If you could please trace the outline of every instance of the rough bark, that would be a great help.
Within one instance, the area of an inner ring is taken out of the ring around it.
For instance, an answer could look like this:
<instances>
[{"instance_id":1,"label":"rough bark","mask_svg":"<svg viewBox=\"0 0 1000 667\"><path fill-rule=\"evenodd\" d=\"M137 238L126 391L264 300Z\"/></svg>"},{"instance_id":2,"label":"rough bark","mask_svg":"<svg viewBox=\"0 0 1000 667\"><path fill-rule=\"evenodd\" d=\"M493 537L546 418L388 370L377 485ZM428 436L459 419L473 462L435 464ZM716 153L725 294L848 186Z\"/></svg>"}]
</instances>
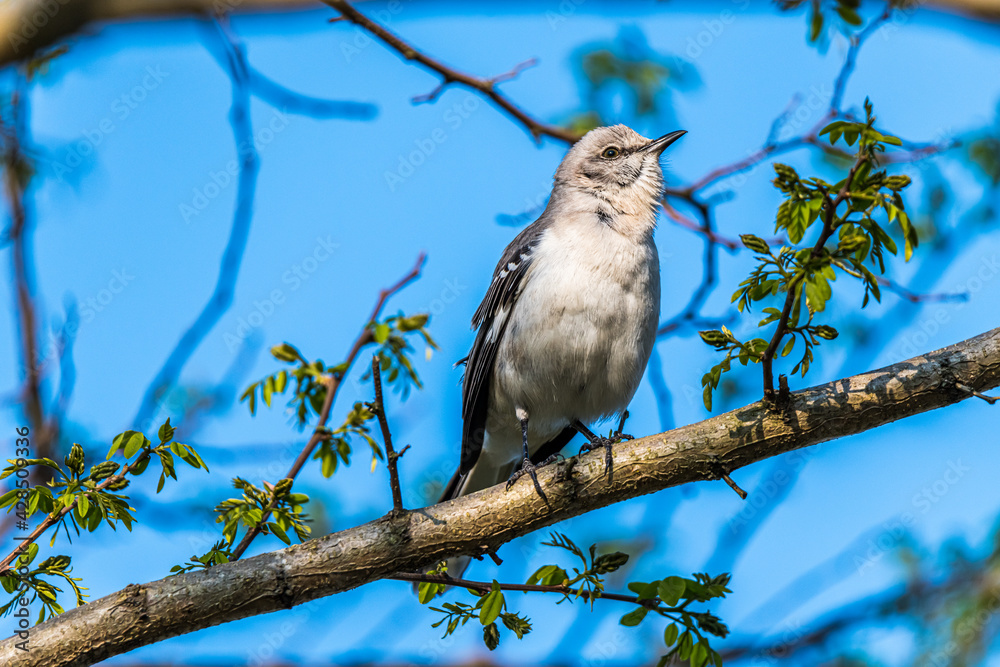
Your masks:
<instances>
[{"instance_id":1,"label":"rough bark","mask_svg":"<svg viewBox=\"0 0 1000 667\"><path fill-rule=\"evenodd\" d=\"M1000 385L1000 327L950 347L887 367L794 393L786 410L778 415L756 403L685 427L615 445L613 484L606 483L602 451L547 466L538 475L551 503L547 507L528 483L519 483L507 493L502 485L449 502L381 519L295 546L202 571L180 575L145 584L134 585L70 611L31 629L29 653L15 649L16 637L0 642L0 664L34 667L81 667L167 638L246 617L291 607L318 598L348 590L401 571L410 571L448 557L488 552L515 538L585 512L673 486L717 477L722 473L796 449L865 431L904 418L955 403L973 396L959 384L983 393Z\"/></svg>"}]
</instances>

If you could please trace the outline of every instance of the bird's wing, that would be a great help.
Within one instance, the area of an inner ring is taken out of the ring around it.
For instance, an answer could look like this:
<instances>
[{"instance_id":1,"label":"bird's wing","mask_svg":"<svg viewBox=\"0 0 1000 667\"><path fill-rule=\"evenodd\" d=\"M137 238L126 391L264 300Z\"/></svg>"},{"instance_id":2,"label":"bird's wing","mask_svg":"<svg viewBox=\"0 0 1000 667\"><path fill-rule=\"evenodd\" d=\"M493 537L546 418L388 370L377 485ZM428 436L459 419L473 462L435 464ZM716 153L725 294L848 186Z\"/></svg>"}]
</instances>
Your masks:
<instances>
[{"instance_id":1,"label":"bird's wing","mask_svg":"<svg viewBox=\"0 0 1000 667\"><path fill-rule=\"evenodd\" d=\"M545 214L523 230L506 248L494 272L490 286L483 300L473 317L472 324L478 331L474 344L467 358L463 386L463 429L460 474L467 474L478 459L484 442L491 379L498 349L508 321L531 268L534 252L549 223Z\"/></svg>"}]
</instances>

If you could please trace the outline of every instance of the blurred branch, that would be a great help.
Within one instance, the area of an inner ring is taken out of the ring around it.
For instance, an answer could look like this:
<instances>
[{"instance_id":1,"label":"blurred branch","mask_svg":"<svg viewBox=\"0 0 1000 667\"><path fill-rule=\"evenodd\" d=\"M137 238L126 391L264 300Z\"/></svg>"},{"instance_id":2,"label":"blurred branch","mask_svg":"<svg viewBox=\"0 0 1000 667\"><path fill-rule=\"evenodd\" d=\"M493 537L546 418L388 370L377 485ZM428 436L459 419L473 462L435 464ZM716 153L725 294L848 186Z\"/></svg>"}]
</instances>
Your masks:
<instances>
[{"instance_id":1,"label":"blurred branch","mask_svg":"<svg viewBox=\"0 0 1000 667\"><path fill-rule=\"evenodd\" d=\"M0 4L0 65L30 58L34 53L87 28L89 24L106 21L152 17L207 16L221 12L240 11L275 12L310 9L319 5L312 0L58 0L57 4L41 0L8 0Z\"/></svg>"},{"instance_id":2,"label":"blurred branch","mask_svg":"<svg viewBox=\"0 0 1000 667\"><path fill-rule=\"evenodd\" d=\"M378 108L373 104L346 100L332 100L310 96L290 89L278 83L255 68L246 60L245 67L250 93L285 113L291 113L319 119L330 119L335 118L355 120L367 120L375 117ZM228 52L209 49L210 53L222 67L228 70L230 66Z\"/></svg>"},{"instance_id":3,"label":"blurred branch","mask_svg":"<svg viewBox=\"0 0 1000 667\"><path fill-rule=\"evenodd\" d=\"M140 430L145 430L145 423L155 416L159 399L177 380L183 368L201 342L231 305L240 267L250 231L259 165L259 157L255 147L250 110L249 74L245 50L234 33L230 30L227 19L216 20L214 34L220 37L226 56L226 62L232 82L232 103L230 116L239 163L239 169L236 204L228 241L224 251L213 293L193 323L187 328L146 390L132 424Z\"/></svg>"},{"instance_id":4,"label":"blurred branch","mask_svg":"<svg viewBox=\"0 0 1000 667\"><path fill-rule=\"evenodd\" d=\"M732 320L732 315L725 318L706 318L698 315L718 281L718 245L727 245L719 240L714 231L712 209L704 202L690 200L702 218L702 224L698 226L698 231L704 236L705 242L702 279L683 310L658 326L657 337L665 336L684 326L710 326ZM664 210L668 208L670 204L664 203Z\"/></svg>"},{"instance_id":5,"label":"blurred branch","mask_svg":"<svg viewBox=\"0 0 1000 667\"><path fill-rule=\"evenodd\" d=\"M22 149L21 138L26 121L26 91L23 77L19 76L17 88L13 91L10 104L11 116L4 124L3 133L4 192L10 213L10 227L8 233L11 243L12 270L15 296L15 310L18 319L23 377L22 399L36 446L46 430L43 400L41 394L41 361L38 349L37 313L32 284L33 260L30 249L31 228L25 203L25 194L32 168Z\"/></svg>"},{"instance_id":6,"label":"blurred branch","mask_svg":"<svg viewBox=\"0 0 1000 667\"><path fill-rule=\"evenodd\" d=\"M427 256L421 252L411 270L392 286L381 291L370 316L364 323L361 331L351 347L345 359L345 367L343 372L329 376L324 402L319 413L317 425L313 433L284 478L294 480L309 459L316 447L326 436L325 428L331 409L343 380L349 372L362 348L375 341L369 325L377 319L388 299L419 277ZM246 533L241 541L233 551L231 560L239 560L252 542L261 532L261 528L269 517L276 501L273 492L270 505L255 526ZM394 501L397 494L394 488ZM387 447L392 444L387 441Z\"/></svg>"},{"instance_id":7,"label":"blurred branch","mask_svg":"<svg viewBox=\"0 0 1000 667\"><path fill-rule=\"evenodd\" d=\"M43 368L55 359L43 359L38 346L39 315L33 283L34 263L31 240L32 230L31 214L27 202L27 190L34 168L25 151L29 121L27 83L25 78L19 71L9 105L10 118L3 119L2 129L4 181L3 185L11 220L7 234L11 245L12 275L15 298L15 310L20 338L20 363L23 373L23 384L19 395L31 432L32 457L53 457L59 430L58 419L47 417L42 392ZM32 483L39 484L50 479L50 470L46 468L32 472Z\"/></svg>"},{"instance_id":8,"label":"blurred branch","mask_svg":"<svg viewBox=\"0 0 1000 667\"><path fill-rule=\"evenodd\" d=\"M54 407L52 411L54 424L60 424L66 413L75 386L76 372L73 356L73 349L76 333L79 327L79 317L76 303L71 300L67 299L65 305L65 320L60 328L58 338L59 360L59 385Z\"/></svg>"},{"instance_id":9,"label":"blurred branch","mask_svg":"<svg viewBox=\"0 0 1000 667\"><path fill-rule=\"evenodd\" d=\"M1000 1L996 0L933 0L931 4L947 10L954 10L961 14L970 15L983 20L994 22L1000 19Z\"/></svg>"},{"instance_id":10,"label":"blurred branch","mask_svg":"<svg viewBox=\"0 0 1000 667\"><path fill-rule=\"evenodd\" d=\"M322 0L341 13L342 18L368 31L406 59L417 63L441 76L441 84L428 94L414 98L414 102L434 101L448 85L461 85L481 93L512 118L525 127L536 140L546 136L571 144L579 139L580 135L565 128L548 124L534 118L497 90L496 84L513 78L529 64L534 64L533 60L519 65L507 73L491 78L484 79L458 71L428 56L358 11L347 0Z\"/></svg>"},{"instance_id":11,"label":"blurred branch","mask_svg":"<svg viewBox=\"0 0 1000 667\"><path fill-rule=\"evenodd\" d=\"M289 89L262 74L257 70L248 66L250 87L254 95L283 111L320 119L329 119L333 118L367 120L375 117L377 110L374 104L345 100L331 100L309 96Z\"/></svg>"},{"instance_id":12,"label":"blurred branch","mask_svg":"<svg viewBox=\"0 0 1000 667\"><path fill-rule=\"evenodd\" d=\"M775 416L759 402L676 430L618 444L614 452L616 476L613 483L606 482L603 453L586 454L540 469L539 479L548 489L546 504L528 484L506 490L501 486L419 510L397 514L274 552L127 588L64 613L32 628L32 651L18 653L16 637L0 642L0 662L25 667L65 667L92 663L167 638L238 619L290 607L419 568L448 557L489 553L510 540L574 516L673 486L716 478L720 466L729 471L793 450L857 433L971 398L957 384L983 392L1000 385L1000 327L942 350L792 394L786 414Z\"/></svg>"},{"instance_id":13,"label":"blurred branch","mask_svg":"<svg viewBox=\"0 0 1000 667\"><path fill-rule=\"evenodd\" d=\"M967 301L969 297L968 292L940 293L918 293L900 285L890 279L883 276L876 276L877 282L889 291L912 303L931 302L950 302Z\"/></svg>"}]
</instances>

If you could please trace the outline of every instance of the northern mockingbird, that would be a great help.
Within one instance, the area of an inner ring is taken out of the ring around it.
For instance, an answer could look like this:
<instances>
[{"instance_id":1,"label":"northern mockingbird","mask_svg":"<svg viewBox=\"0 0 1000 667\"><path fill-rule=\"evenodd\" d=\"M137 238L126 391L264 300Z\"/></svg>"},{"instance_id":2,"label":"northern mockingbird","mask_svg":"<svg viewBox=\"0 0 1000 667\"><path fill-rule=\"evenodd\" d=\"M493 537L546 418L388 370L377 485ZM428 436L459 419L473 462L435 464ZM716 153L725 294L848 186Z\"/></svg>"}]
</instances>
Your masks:
<instances>
[{"instance_id":1,"label":"northern mockingbird","mask_svg":"<svg viewBox=\"0 0 1000 667\"><path fill-rule=\"evenodd\" d=\"M461 496L528 474L545 500L534 470L557 452L579 431L590 441L584 448L607 447L609 478L611 440L595 436L586 425L624 413L640 382L655 340L660 304L659 258L653 238L662 191L661 152L686 133L679 130L650 141L623 124L591 130L569 150L556 172L551 196L543 213L508 245L494 271L492 282L471 323L478 334L467 358L463 386L463 430L460 468L446 488L442 501Z\"/></svg>"}]
</instances>

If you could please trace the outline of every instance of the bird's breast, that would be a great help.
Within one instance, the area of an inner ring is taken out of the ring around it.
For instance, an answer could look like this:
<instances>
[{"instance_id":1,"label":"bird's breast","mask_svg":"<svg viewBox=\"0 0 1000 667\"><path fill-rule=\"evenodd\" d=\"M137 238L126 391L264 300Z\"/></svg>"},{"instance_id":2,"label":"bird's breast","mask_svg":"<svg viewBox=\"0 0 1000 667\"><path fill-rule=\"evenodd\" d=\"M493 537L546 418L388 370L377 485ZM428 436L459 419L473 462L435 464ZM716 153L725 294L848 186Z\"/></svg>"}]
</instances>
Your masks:
<instances>
[{"instance_id":1,"label":"bird's breast","mask_svg":"<svg viewBox=\"0 0 1000 667\"><path fill-rule=\"evenodd\" d=\"M534 421L549 422L554 430L575 419L588 423L623 411L636 391L652 349L659 315L660 290L657 252L651 237L635 242L604 226L597 233L575 234L573 224L549 231L539 244L533 264L510 318L498 353L491 406L506 414L515 404L526 408Z\"/></svg>"}]
</instances>

